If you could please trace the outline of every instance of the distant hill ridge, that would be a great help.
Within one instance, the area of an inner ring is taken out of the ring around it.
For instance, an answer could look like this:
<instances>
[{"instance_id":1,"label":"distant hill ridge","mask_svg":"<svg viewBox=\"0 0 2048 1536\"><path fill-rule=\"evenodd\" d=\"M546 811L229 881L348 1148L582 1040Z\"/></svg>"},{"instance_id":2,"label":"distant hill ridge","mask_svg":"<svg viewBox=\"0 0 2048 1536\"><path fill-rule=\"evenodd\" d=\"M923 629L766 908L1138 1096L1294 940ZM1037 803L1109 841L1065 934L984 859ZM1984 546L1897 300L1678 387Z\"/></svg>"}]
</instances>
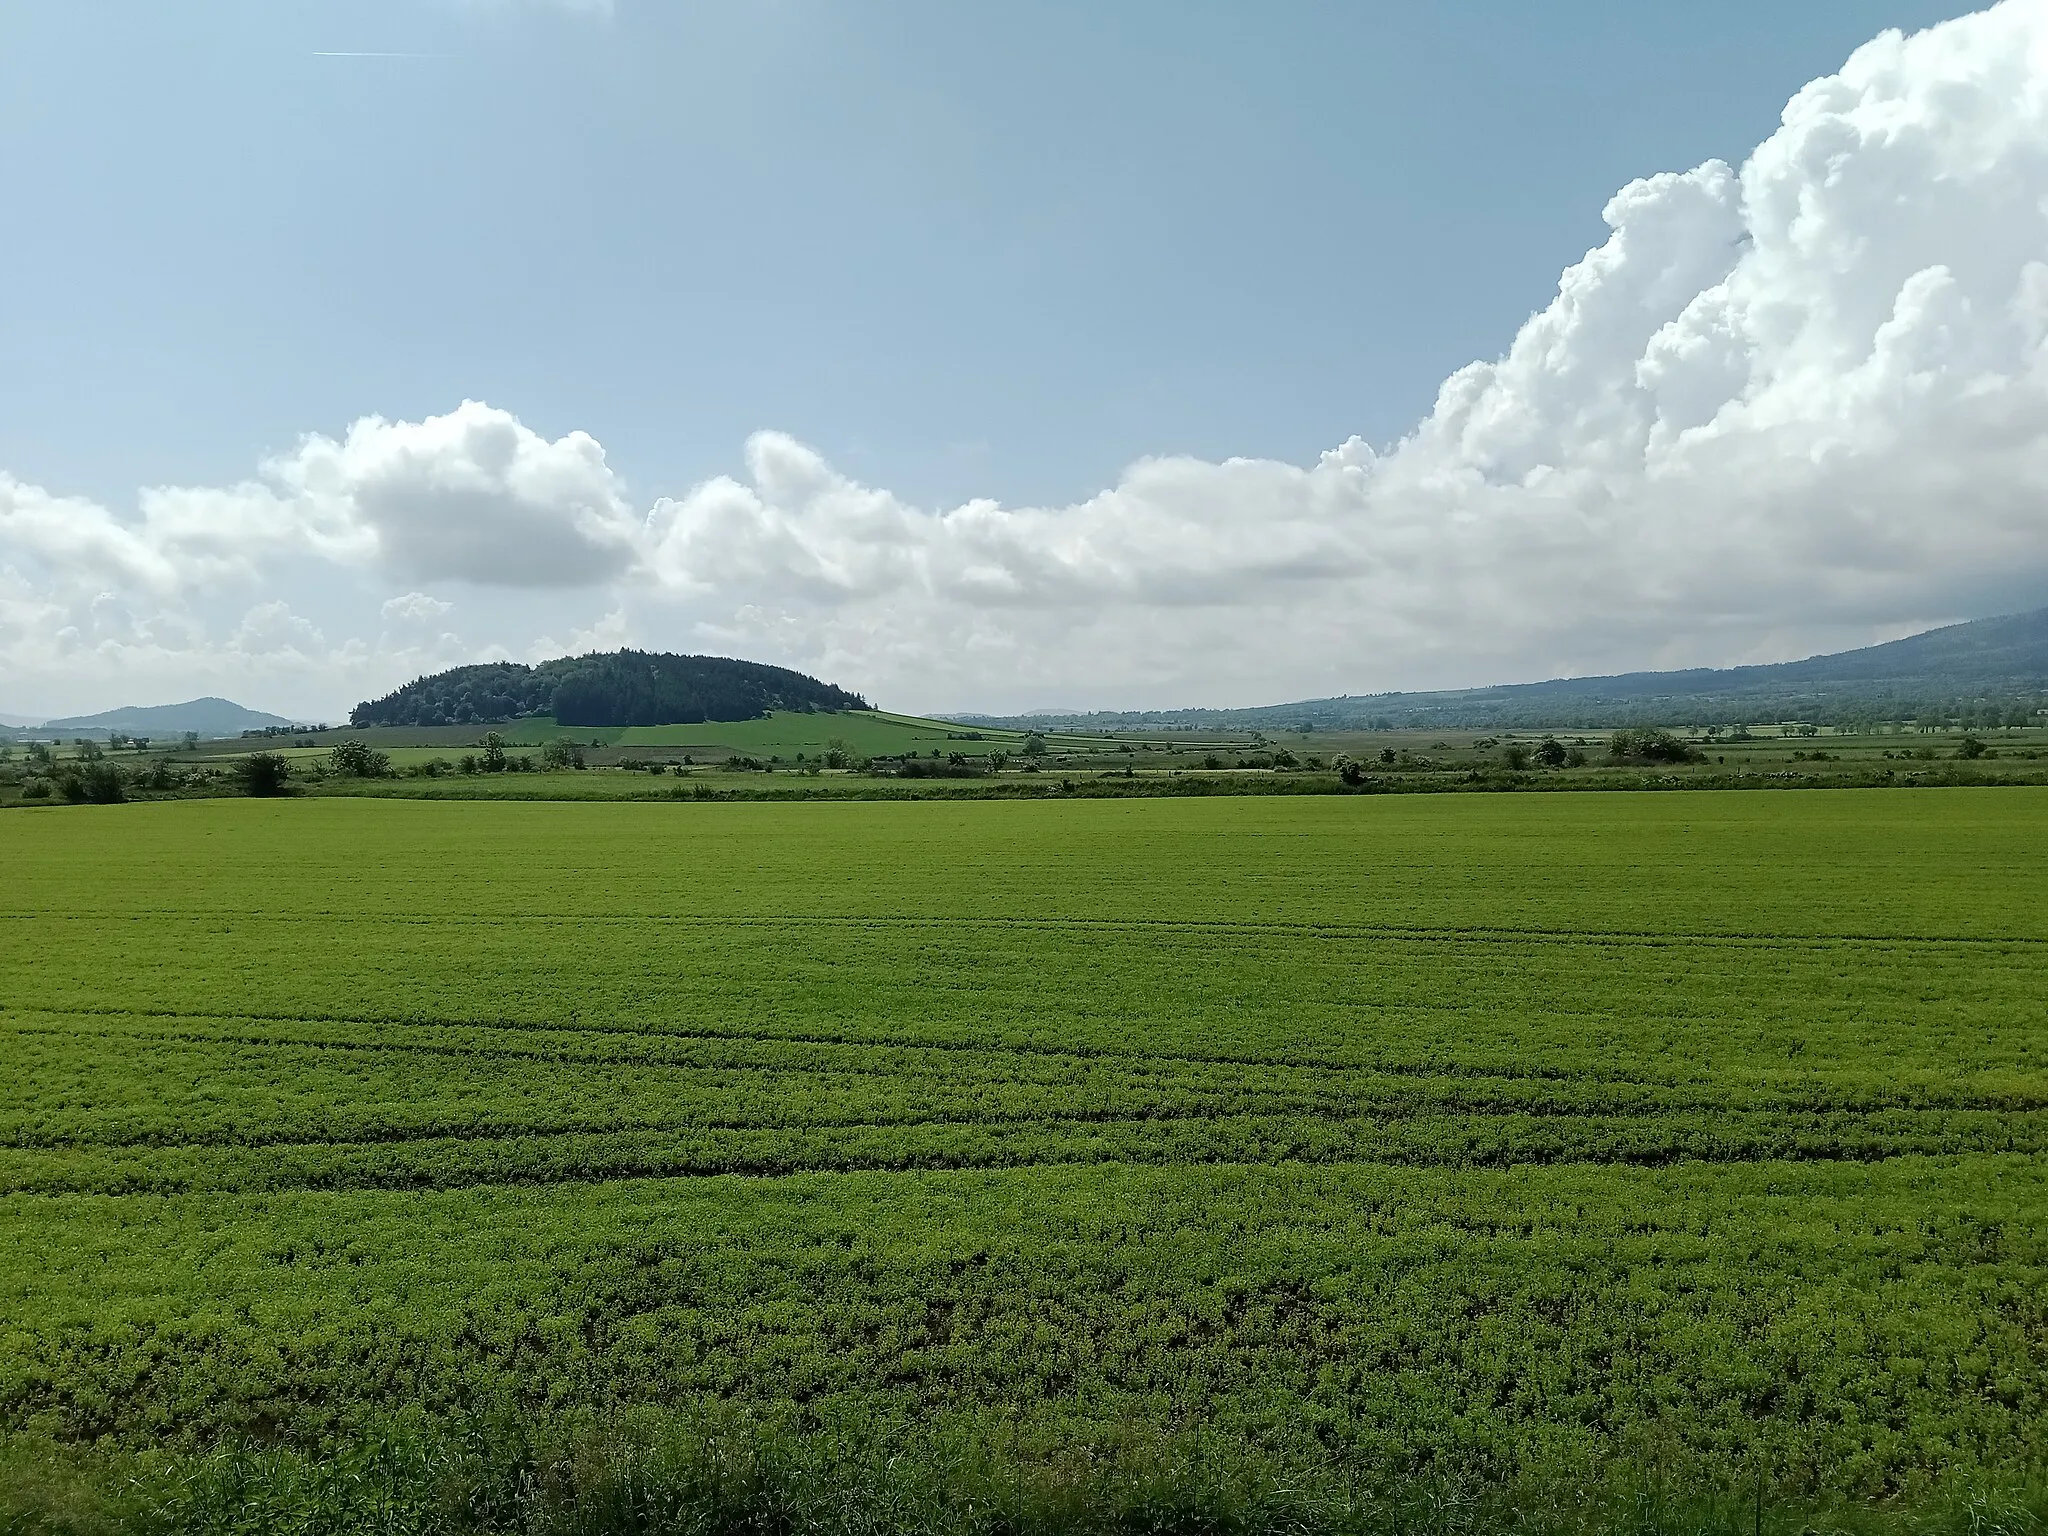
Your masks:
<instances>
[{"instance_id":1,"label":"distant hill ridge","mask_svg":"<svg viewBox=\"0 0 2048 1536\"><path fill-rule=\"evenodd\" d=\"M1879 645L1782 663L1637 673L1469 689L1329 698L1232 710L1204 709L1018 717L956 716L961 720L1026 726L1160 727L1373 729L1556 727L1600 728L1650 724L1731 724L1796 720L1833 725L1940 719L1975 724L2006 723L2048 708L2048 607L2025 613L1954 624Z\"/></svg>"},{"instance_id":2,"label":"distant hill ridge","mask_svg":"<svg viewBox=\"0 0 2048 1536\"><path fill-rule=\"evenodd\" d=\"M381 698L358 705L350 714L352 725L431 725L500 722L523 717L551 716L564 725L601 727L679 724L756 719L776 709L804 712L867 709L862 697L794 670L729 658L623 650L556 659L534 666L503 662L462 667L418 679Z\"/></svg>"},{"instance_id":3,"label":"distant hill ridge","mask_svg":"<svg viewBox=\"0 0 2048 1536\"><path fill-rule=\"evenodd\" d=\"M174 704L147 706L125 706L96 714L43 721L41 729L46 731L113 732L142 735L173 735L191 731L210 738L237 737L241 732L288 726L295 723L276 715L248 709L225 698L209 696Z\"/></svg>"}]
</instances>

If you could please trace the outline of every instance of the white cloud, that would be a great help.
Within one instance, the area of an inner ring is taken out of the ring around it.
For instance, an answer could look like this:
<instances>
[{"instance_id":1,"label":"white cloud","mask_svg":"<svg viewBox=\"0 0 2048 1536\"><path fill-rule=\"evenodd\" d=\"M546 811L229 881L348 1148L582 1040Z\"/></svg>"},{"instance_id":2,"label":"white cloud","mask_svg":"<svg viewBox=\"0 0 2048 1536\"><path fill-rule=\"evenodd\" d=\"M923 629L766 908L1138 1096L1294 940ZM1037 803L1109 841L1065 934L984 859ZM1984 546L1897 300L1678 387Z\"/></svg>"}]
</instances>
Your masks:
<instances>
[{"instance_id":1,"label":"white cloud","mask_svg":"<svg viewBox=\"0 0 2048 1536\"><path fill-rule=\"evenodd\" d=\"M325 650L325 638L313 624L293 612L284 601L271 601L254 606L246 612L230 641L234 649L253 656L269 656L293 651L302 656L317 656Z\"/></svg>"},{"instance_id":2,"label":"white cloud","mask_svg":"<svg viewBox=\"0 0 2048 1536\"><path fill-rule=\"evenodd\" d=\"M838 476L801 445L768 433L749 444L749 481L716 480L654 511L650 564L668 584L728 608L727 633L836 664L885 693L936 678L939 695L964 700L979 677L991 692L1070 695L1099 681L1193 700L1638 665L1740 659L1761 644L1791 647L2048 599L2048 5L2016 1L1910 38L1886 33L1788 104L1782 125L1739 172L1718 162L1633 183L1608 204L1609 240L1562 276L1557 296L1497 362L1472 365L1444 383L1433 415L1384 456L1349 442L1309 467L1262 461L1147 460L1091 501L1049 510L972 504L931 516Z\"/></svg>"},{"instance_id":3,"label":"white cloud","mask_svg":"<svg viewBox=\"0 0 2048 1536\"><path fill-rule=\"evenodd\" d=\"M458 580L526 587L580 586L618 575L631 560L636 521L597 441L580 431L549 442L503 410L466 400L456 411L413 424L368 417L354 423L341 442L310 434L295 451L268 462L264 472L306 525L346 529L361 552L395 574L421 580Z\"/></svg>"},{"instance_id":4,"label":"white cloud","mask_svg":"<svg viewBox=\"0 0 2048 1536\"><path fill-rule=\"evenodd\" d=\"M452 610L453 605L421 592L414 591L386 600L380 607L381 616L386 624L417 625L431 625Z\"/></svg>"},{"instance_id":5,"label":"white cloud","mask_svg":"<svg viewBox=\"0 0 2048 1536\"><path fill-rule=\"evenodd\" d=\"M197 657L312 657L289 609L218 641L191 641L193 596L274 582L285 564L312 560L411 583L516 588L556 607L488 643L524 655L548 637L722 649L790 662L900 705L1235 701L1801 653L1943 619L2048 603L2048 2L2014 0L1912 37L1886 33L1791 100L1780 128L1738 169L1717 162L1632 183L1607 205L1608 239L1573 268L1499 359L1459 370L1409 437L1379 453L1355 439L1306 464L1145 459L1104 492L1071 506L919 508L842 476L803 443L766 431L747 443L743 478L717 478L637 517L596 440L580 432L551 440L477 401L419 423L359 420L338 440L312 435L235 488L146 491L134 519L0 478L0 649L16 670L60 653L79 669L198 643ZM436 629L441 603L417 590L384 603L376 648L328 652L343 675L393 681L463 646ZM559 606L580 588L599 605L567 614Z\"/></svg>"}]
</instances>

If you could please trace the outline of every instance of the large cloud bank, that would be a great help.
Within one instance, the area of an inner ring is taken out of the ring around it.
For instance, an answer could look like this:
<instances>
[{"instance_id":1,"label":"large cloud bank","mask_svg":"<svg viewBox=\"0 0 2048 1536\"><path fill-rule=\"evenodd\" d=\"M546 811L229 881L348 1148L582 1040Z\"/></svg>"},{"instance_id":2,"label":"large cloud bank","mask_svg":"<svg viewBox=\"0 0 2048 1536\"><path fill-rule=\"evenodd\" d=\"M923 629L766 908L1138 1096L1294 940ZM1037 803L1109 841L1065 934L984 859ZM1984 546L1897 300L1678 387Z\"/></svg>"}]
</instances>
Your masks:
<instances>
[{"instance_id":1,"label":"large cloud bank","mask_svg":"<svg viewBox=\"0 0 2048 1536\"><path fill-rule=\"evenodd\" d=\"M1608 240L1571 269L1501 359L1458 371L1413 434L1381 452L1353 439L1310 464L1146 459L1101 494L1071 507L923 509L847 479L800 442L766 431L746 444L745 473L634 508L588 435L546 440L503 411L473 402L422 423L358 422L340 442L314 436L237 488L147 491L133 519L0 477L0 647L11 663L88 675L139 647L217 670L284 653L370 678L482 648L441 627L452 587L553 589L606 619L592 634L783 659L903 705L1212 701L1784 655L1956 617L2048 603L2048 3L2013 0L1914 36L1884 34L1788 103L1781 127L1737 170L1719 162L1631 183L1607 205ZM310 562L385 584L374 631L332 647L266 588L233 630L199 632L192 595L258 587ZM540 636L479 636L516 653Z\"/></svg>"}]
</instances>

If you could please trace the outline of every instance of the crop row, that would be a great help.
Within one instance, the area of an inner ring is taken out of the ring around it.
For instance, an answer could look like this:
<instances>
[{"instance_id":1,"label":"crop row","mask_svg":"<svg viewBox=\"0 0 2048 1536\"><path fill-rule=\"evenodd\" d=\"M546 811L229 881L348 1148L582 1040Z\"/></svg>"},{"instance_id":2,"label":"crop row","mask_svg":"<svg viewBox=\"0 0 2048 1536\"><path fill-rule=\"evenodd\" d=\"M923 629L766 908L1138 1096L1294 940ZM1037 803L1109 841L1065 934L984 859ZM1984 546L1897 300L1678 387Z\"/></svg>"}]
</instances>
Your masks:
<instances>
[{"instance_id":1,"label":"crop row","mask_svg":"<svg viewBox=\"0 0 2048 1536\"><path fill-rule=\"evenodd\" d=\"M1464 1113L1552 1118L1741 1115L1782 1120L1992 1112L2006 1116L2015 1134L2048 1104L2042 1083L2025 1075L1972 1073L1910 1078L1866 1068L1655 1082L1595 1077L1392 1073L1372 1067L1245 1066L1113 1055L1066 1059L1021 1054L736 1041L640 1042L595 1058L560 1052L408 1040L305 1042L229 1030L108 1029L103 1021L0 1018L14 1061L0 1092L0 1147L241 1144L666 1128L802 1128L816 1124L1220 1116L1407 1117Z\"/></svg>"}]
</instances>

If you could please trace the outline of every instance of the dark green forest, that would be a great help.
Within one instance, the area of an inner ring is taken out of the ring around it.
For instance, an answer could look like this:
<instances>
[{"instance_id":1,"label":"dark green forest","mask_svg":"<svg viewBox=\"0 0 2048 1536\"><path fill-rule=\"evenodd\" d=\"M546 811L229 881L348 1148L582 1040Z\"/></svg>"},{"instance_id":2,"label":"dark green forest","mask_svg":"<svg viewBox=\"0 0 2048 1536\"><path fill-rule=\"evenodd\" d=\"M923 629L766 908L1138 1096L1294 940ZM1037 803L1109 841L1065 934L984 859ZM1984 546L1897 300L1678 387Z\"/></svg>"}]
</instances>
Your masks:
<instances>
[{"instance_id":1,"label":"dark green forest","mask_svg":"<svg viewBox=\"0 0 2048 1536\"><path fill-rule=\"evenodd\" d=\"M434 725L500 722L522 717L551 716L564 725L601 727L676 724L753 719L778 709L809 713L868 708L863 697L793 670L728 658L624 650L560 659L533 666L503 662L462 667L414 680L389 695L357 705L351 712L352 725Z\"/></svg>"}]
</instances>

